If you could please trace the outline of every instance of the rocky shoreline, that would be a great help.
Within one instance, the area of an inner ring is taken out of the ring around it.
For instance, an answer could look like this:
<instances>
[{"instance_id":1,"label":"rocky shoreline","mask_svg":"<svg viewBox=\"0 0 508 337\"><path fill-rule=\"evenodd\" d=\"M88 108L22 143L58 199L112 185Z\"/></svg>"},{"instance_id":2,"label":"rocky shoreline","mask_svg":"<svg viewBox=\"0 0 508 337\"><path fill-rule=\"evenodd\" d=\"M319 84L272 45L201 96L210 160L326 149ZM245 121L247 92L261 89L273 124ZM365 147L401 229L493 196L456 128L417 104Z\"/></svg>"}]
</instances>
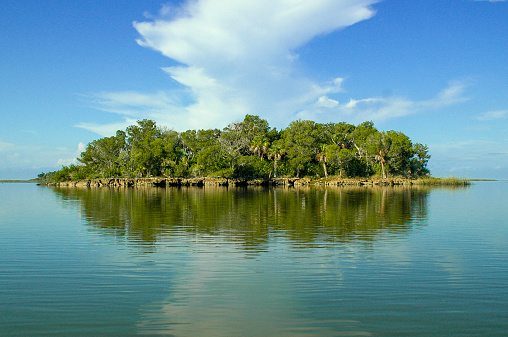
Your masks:
<instances>
[{"instance_id":1,"label":"rocky shoreline","mask_svg":"<svg viewBox=\"0 0 508 337\"><path fill-rule=\"evenodd\" d=\"M49 183L48 186L69 187L157 187L212 186L230 186L234 187L245 186L277 186L288 187L318 185L327 186L390 186L411 185L415 184L415 180L399 178L377 179L326 179L312 180L308 178L283 178L261 179L245 179L211 178L207 177L197 178L179 178L155 177L153 178L112 178L90 179Z\"/></svg>"}]
</instances>

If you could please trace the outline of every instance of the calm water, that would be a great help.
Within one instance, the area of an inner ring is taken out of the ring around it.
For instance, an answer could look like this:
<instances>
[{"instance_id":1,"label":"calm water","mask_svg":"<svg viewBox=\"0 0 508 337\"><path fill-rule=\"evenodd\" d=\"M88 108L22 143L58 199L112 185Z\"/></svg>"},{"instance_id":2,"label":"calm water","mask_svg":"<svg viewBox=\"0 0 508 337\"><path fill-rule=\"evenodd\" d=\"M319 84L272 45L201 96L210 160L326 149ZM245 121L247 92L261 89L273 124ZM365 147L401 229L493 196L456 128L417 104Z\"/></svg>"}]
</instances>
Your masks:
<instances>
[{"instance_id":1,"label":"calm water","mask_svg":"<svg viewBox=\"0 0 508 337\"><path fill-rule=\"evenodd\" d=\"M456 189L377 188L279 189L174 188L162 189L55 189L26 184L0 184L0 336L127 336L140 335L203 336L508 336L508 182L480 182L471 187Z\"/></svg>"}]
</instances>

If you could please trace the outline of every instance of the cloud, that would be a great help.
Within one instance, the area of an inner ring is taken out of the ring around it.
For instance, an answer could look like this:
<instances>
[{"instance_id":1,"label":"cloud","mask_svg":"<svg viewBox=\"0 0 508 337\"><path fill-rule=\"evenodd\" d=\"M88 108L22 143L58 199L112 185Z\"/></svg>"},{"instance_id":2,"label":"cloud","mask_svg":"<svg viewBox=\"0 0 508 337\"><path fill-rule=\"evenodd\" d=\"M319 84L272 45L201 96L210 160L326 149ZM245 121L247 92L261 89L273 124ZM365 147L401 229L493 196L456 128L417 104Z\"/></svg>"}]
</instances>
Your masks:
<instances>
[{"instance_id":1,"label":"cloud","mask_svg":"<svg viewBox=\"0 0 508 337\"><path fill-rule=\"evenodd\" d=\"M224 75L223 66L246 66L245 62L252 62L256 65L263 65L268 68L277 64L284 64L293 58L292 51L318 35L325 34L370 18L375 13L368 6L378 1L368 0L338 0L334 1L322 0L309 1L295 0L278 1L268 0L240 0L234 1L212 0L200 0L198 1L187 1L179 8L165 6L161 17L149 22L135 22L134 26L142 37L136 41L141 45L159 51L166 56L186 65L208 69L211 74Z\"/></svg>"},{"instance_id":2,"label":"cloud","mask_svg":"<svg viewBox=\"0 0 508 337\"><path fill-rule=\"evenodd\" d=\"M449 84L449 86L442 91L434 98L420 103L421 106L427 108L440 108L455 104L464 102L470 99L463 96L463 94L468 85L467 83L459 81L454 81Z\"/></svg>"},{"instance_id":3,"label":"cloud","mask_svg":"<svg viewBox=\"0 0 508 337\"><path fill-rule=\"evenodd\" d=\"M77 164L80 162L76 159L82 154L80 153L86 150L86 146L84 143L80 142L79 143L76 150L71 158L62 159L62 158L58 159L55 165L58 167L65 166L67 166L71 164ZM63 149L58 149L59 151L64 152L70 152L65 148L61 148Z\"/></svg>"},{"instance_id":4,"label":"cloud","mask_svg":"<svg viewBox=\"0 0 508 337\"><path fill-rule=\"evenodd\" d=\"M508 0L474 0L472 1L479 2L505 2Z\"/></svg>"},{"instance_id":5,"label":"cloud","mask_svg":"<svg viewBox=\"0 0 508 337\"><path fill-rule=\"evenodd\" d=\"M13 151L14 150L16 149L16 145L13 145L15 144L0 141L0 153Z\"/></svg>"},{"instance_id":6,"label":"cloud","mask_svg":"<svg viewBox=\"0 0 508 337\"><path fill-rule=\"evenodd\" d=\"M107 124L87 123L81 123L74 126L96 133L104 137L108 137L114 135L117 130L122 130L126 129L130 125L136 124L136 119L124 118L123 122L111 123ZM148 119L151 116L147 116Z\"/></svg>"},{"instance_id":7,"label":"cloud","mask_svg":"<svg viewBox=\"0 0 508 337\"><path fill-rule=\"evenodd\" d=\"M490 111L486 112L481 115L477 116L476 119L480 121L487 121L503 119L507 117L508 115L508 110L498 110L494 111Z\"/></svg>"},{"instance_id":8,"label":"cloud","mask_svg":"<svg viewBox=\"0 0 508 337\"><path fill-rule=\"evenodd\" d=\"M375 13L371 6L379 0L317 0L313 1L291 0L280 1L266 0L243 0L233 1L211 0L184 1L181 6L165 5L157 16L146 15L148 21L132 23L140 35L137 41L139 45L159 52L177 62L176 66L161 68L173 82L175 89L153 93L123 92L102 93L97 95L94 103L98 109L121 115L124 121L105 125L90 123L82 123L76 126L110 137L118 130L135 123L139 119L147 118L156 120L158 124L171 127L179 131L204 128L221 128L233 121L242 119L245 114L254 114L269 119L271 126L284 127L297 118L310 119L320 122L346 120L350 122L378 121L405 116L427 109L435 109L464 101L463 92L466 85L460 82L452 83L433 98L423 101L414 101L408 98L393 96L352 98L342 104L336 96L343 93L343 79L339 77L327 82L317 82L299 74L297 49L316 37L344 28L372 17Z\"/></svg>"},{"instance_id":9,"label":"cloud","mask_svg":"<svg viewBox=\"0 0 508 337\"><path fill-rule=\"evenodd\" d=\"M179 63L163 69L179 88L177 92L160 92L153 94L126 92L99 94L95 103L98 108L123 115L127 119L151 118L176 129L221 127L248 114L270 115L270 120L282 124L292 119L303 107L313 105L321 98L320 103L332 108L334 99L325 96L340 91L341 78L327 83L318 83L299 74L295 66L298 57L296 50L314 38L352 25L372 17L375 13L371 6L380 0L317 0L313 1L291 0L280 1L266 0L241 0L233 1L211 0L185 1L181 6L165 5L157 16L146 15L148 21L132 23L140 35L137 41L139 45L159 52ZM80 127L104 133L111 132L97 125L82 123Z\"/></svg>"},{"instance_id":10,"label":"cloud","mask_svg":"<svg viewBox=\"0 0 508 337\"><path fill-rule=\"evenodd\" d=\"M463 102L469 100L464 95L464 91L467 86L464 82L454 81L441 91L437 93L435 97L425 100L419 101L415 101L408 98L397 96L375 97L358 99L350 98L348 102L340 105L338 101L334 104L329 103L329 99L325 96L318 98L314 104L303 110L298 113L298 117L304 119L311 119L319 122L323 122L331 120L346 120L357 123L369 120L376 122L384 121L388 119L401 117L434 109L442 108L451 105Z\"/></svg>"},{"instance_id":11,"label":"cloud","mask_svg":"<svg viewBox=\"0 0 508 337\"><path fill-rule=\"evenodd\" d=\"M0 170L4 169L21 167L29 163L26 153L31 150L29 147L17 144L9 143L0 141Z\"/></svg>"},{"instance_id":12,"label":"cloud","mask_svg":"<svg viewBox=\"0 0 508 337\"><path fill-rule=\"evenodd\" d=\"M339 105L339 103L337 100L331 99L326 96L321 96L316 102L318 107L329 108L333 108Z\"/></svg>"}]
</instances>

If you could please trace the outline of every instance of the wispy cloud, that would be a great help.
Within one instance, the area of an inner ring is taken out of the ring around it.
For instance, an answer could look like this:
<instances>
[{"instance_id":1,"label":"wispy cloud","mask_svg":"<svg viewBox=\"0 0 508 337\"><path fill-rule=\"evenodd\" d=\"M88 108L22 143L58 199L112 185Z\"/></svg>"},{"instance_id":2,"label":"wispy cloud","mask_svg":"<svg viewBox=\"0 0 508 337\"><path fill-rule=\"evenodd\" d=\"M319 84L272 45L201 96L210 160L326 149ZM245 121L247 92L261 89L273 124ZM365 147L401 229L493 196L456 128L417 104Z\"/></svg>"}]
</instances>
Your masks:
<instances>
[{"instance_id":1,"label":"wispy cloud","mask_svg":"<svg viewBox=\"0 0 508 337\"><path fill-rule=\"evenodd\" d=\"M465 97L464 94L465 89L468 87L468 83L460 81L452 81L445 89L438 93L436 97L432 99L425 101L419 103L424 108L440 108L467 101L469 98Z\"/></svg>"},{"instance_id":2,"label":"wispy cloud","mask_svg":"<svg viewBox=\"0 0 508 337\"><path fill-rule=\"evenodd\" d=\"M56 166L60 167L61 166L66 166L72 164L77 164L80 162L76 159L81 156L81 152L84 152L86 149L86 145L82 142L80 142L77 147L77 149L74 153L72 157L70 158L62 159L64 158L59 158L56 163ZM63 148L59 151L66 152L70 152L65 148Z\"/></svg>"},{"instance_id":3,"label":"wispy cloud","mask_svg":"<svg viewBox=\"0 0 508 337\"><path fill-rule=\"evenodd\" d=\"M115 134L117 130L125 130L128 126L136 124L137 119L128 118L124 118L123 121L115 123L100 124L96 123L81 123L74 126L96 133L104 137L111 136ZM146 118L153 118L149 114Z\"/></svg>"},{"instance_id":4,"label":"wispy cloud","mask_svg":"<svg viewBox=\"0 0 508 337\"><path fill-rule=\"evenodd\" d=\"M404 97L397 96L379 97L364 98L360 99L350 98L348 102L343 104L326 105L321 102L327 102L328 97L324 96L320 97L313 105L308 106L308 108L299 112L298 117L303 118L312 119L318 121L324 121L342 119L354 122L361 122L367 120L371 120L375 122L380 122L388 119L401 117L434 109L442 108L451 105L463 102L469 99L463 95L467 84L457 81L453 81L442 91L437 93L435 97L425 100L417 101Z\"/></svg>"},{"instance_id":5,"label":"wispy cloud","mask_svg":"<svg viewBox=\"0 0 508 337\"><path fill-rule=\"evenodd\" d=\"M484 121L489 121L503 119L508 117L508 110L497 110L493 111L489 111L482 114L476 117L477 120Z\"/></svg>"},{"instance_id":6,"label":"wispy cloud","mask_svg":"<svg viewBox=\"0 0 508 337\"><path fill-rule=\"evenodd\" d=\"M13 151L14 150L16 149L16 145L13 145L15 144L0 141L0 153Z\"/></svg>"}]
</instances>

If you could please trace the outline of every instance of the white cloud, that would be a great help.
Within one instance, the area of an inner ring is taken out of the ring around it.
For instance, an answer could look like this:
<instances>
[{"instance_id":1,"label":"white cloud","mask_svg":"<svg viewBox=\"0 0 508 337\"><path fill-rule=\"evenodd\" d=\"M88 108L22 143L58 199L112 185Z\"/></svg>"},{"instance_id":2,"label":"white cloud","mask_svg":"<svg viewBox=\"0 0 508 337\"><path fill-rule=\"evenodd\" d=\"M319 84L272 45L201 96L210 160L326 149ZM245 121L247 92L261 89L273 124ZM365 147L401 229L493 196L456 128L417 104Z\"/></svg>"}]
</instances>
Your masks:
<instances>
[{"instance_id":1,"label":"white cloud","mask_svg":"<svg viewBox=\"0 0 508 337\"><path fill-rule=\"evenodd\" d=\"M153 49L181 64L177 66L161 68L179 85L178 89L153 93L124 92L97 94L96 104L99 109L122 115L124 121L107 125L82 123L78 126L105 136L111 136L118 130L135 123L137 119L149 118L180 131L188 129L211 128L221 128L233 121L241 119L246 114L256 114L268 119L272 126L284 127L297 118L312 119L318 122L345 120L351 122L378 121L405 116L427 109L435 109L464 101L463 92L466 86L463 82L454 82L433 98L422 101L414 101L408 98L395 96L383 97L352 98L346 104L341 104L335 95L343 92L343 79L339 77L327 83L318 83L299 74L295 66L298 57L295 50L314 38L370 18L376 13L370 6L379 0L287 0L283 1L263 0L197 0L184 2L179 8L173 5L164 6L157 17L146 15L149 20L145 22L135 22L134 26L141 36L137 41L139 45Z\"/></svg>"},{"instance_id":2,"label":"white cloud","mask_svg":"<svg viewBox=\"0 0 508 337\"><path fill-rule=\"evenodd\" d=\"M333 120L346 120L357 123L369 120L376 122L384 121L388 119L401 117L431 109L436 109L455 104L468 100L463 94L466 87L464 83L455 81L439 93L434 97L427 100L415 101L401 96L375 97L359 99L352 98L345 104L330 104L322 104L328 98L325 96L320 97L314 104L299 112L298 117L304 119L311 119L319 122L323 122Z\"/></svg>"},{"instance_id":3,"label":"white cloud","mask_svg":"<svg viewBox=\"0 0 508 337\"><path fill-rule=\"evenodd\" d=\"M424 101L420 103L422 107L435 108L440 108L451 105L464 102L470 99L463 96L463 94L468 85L464 82L458 81L452 81L449 86L440 92L435 98Z\"/></svg>"},{"instance_id":4,"label":"white cloud","mask_svg":"<svg viewBox=\"0 0 508 337\"><path fill-rule=\"evenodd\" d=\"M339 102L336 100L331 99L324 95L323 95L316 102L318 107L329 108L333 108L339 105Z\"/></svg>"},{"instance_id":5,"label":"white cloud","mask_svg":"<svg viewBox=\"0 0 508 337\"><path fill-rule=\"evenodd\" d=\"M137 41L139 45L153 49L178 62L181 65L162 69L176 82L188 90L179 90L175 98L167 93L143 94L129 92L104 94L99 95L97 103L101 109L123 115L127 118L151 118L176 129L222 127L234 120L240 119L247 113L261 115L280 125L292 120L297 112L303 107L315 105L320 98L340 91L342 79L338 78L330 83L319 84L298 74L294 69L295 61L298 57L295 50L317 36L341 29L372 17L375 12L370 6L380 0L317 0L313 1L295 0L274 1L270 0L240 0L234 1L212 0L185 1L180 7L164 6L157 17L147 15L147 22L135 22L134 26L141 36ZM103 133L109 132L99 126L84 123L79 126ZM326 107L336 105L333 98L327 96Z\"/></svg>"},{"instance_id":6,"label":"white cloud","mask_svg":"<svg viewBox=\"0 0 508 337\"><path fill-rule=\"evenodd\" d=\"M474 0L472 1L479 2L505 2L508 0Z\"/></svg>"},{"instance_id":7,"label":"white cloud","mask_svg":"<svg viewBox=\"0 0 508 337\"><path fill-rule=\"evenodd\" d=\"M8 152L12 151L17 147L13 144L0 141L0 153L4 152Z\"/></svg>"},{"instance_id":8,"label":"white cloud","mask_svg":"<svg viewBox=\"0 0 508 337\"><path fill-rule=\"evenodd\" d=\"M508 115L508 110L497 110L495 111L489 111L484 113L476 118L478 120L483 121L487 121L503 119L507 117Z\"/></svg>"},{"instance_id":9,"label":"white cloud","mask_svg":"<svg viewBox=\"0 0 508 337\"><path fill-rule=\"evenodd\" d=\"M114 135L117 130L122 130L126 129L130 125L136 124L136 119L125 118L123 122L105 124L89 123L81 123L76 125L76 126L90 131L98 134L104 137L108 137Z\"/></svg>"},{"instance_id":10,"label":"white cloud","mask_svg":"<svg viewBox=\"0 0 508 337\"><path fill-rule=\"evenodd\" d=\"M274 1L270 0L240 0L234 1L212 0L201 0L197 1L188 1L179 9L164 7L163 16L150 22L135 22L134 26L143 37L137 40L140 45L154 49L185 65L202 67L212 72L223 74L223 70L217 67L231 64L242 65L247 61L271 66L279 62L286 63L292 56L292 50L304 44L316 36L349 26L360 21L370 18L374 13L369 7L376 0L338 0L334 1L324 0L307 1L297 0ZM260 58L269 62L259 62Z\"/></svg>"},{"instance_id":11,"label":"white cloud","mask_svg":"<svg viewBox=\"0 0 508 337\"><path fill-rule=\"evenodd\" d=\"M62 159L62 158L58 159L55 165L58 167L65 166L67 166L71 164L77 164L80 162L76 159L82 154L80 153L86 150L86 146L83 142L79 142L77 149L74 153L71 158ZM58 149L60 153L61 152L70 152L65 148L61 148L63 149Z\"/></svg>"}]
</instances>

